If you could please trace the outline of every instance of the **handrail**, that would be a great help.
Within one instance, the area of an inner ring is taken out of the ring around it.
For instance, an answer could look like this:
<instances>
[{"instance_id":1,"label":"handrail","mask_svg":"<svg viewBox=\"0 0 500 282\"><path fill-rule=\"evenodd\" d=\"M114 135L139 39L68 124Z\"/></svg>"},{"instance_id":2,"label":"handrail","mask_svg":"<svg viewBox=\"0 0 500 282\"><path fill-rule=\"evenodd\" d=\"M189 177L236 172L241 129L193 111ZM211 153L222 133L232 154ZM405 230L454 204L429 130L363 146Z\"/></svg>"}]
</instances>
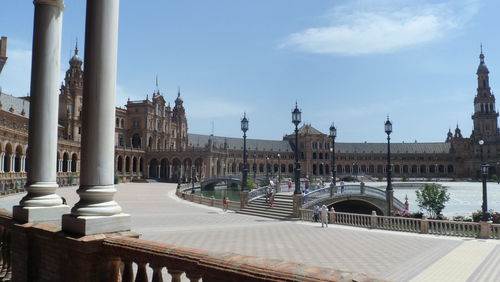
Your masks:
<instances>
[{"instance_id":1,"label":"handrail","mask_svg":"<svg viewBox=\"0 0 500 282\"><path fill-rule=\"evenodd\" d=\"M262 197L266 195L268 190L269 186L264 186L256 189L251 190L248 194L248 201L250 202Z\"/></svg>"},{"instance_id":2,"label":"handrail","mask_svg":"<svg viewBox=\"0 0 500 282\"><path fill-rule=\"evenodd\" d=\"M375 187L365 185L363 190L361 185L351 184L349 185L344 185L342 191L341 187L337 186L337 193L333 193L334 188L329 186L312 191L306 194L303 198L303 206L308 207L316 203L328 198L332 197L336 197L346 195L364 195L371 196L382 199L386 200L386 193L385 191ZM404 204L398 199L394 198L393 201L394 207L400 210L404 210Z\"/></svg>"},{"instance_id":3,"label":"handrail","mask_svg":"<svg viewBox=\"0 0 500 282\"><path fill-rule=\"evenodd\" d=\"M273 259L266 259L226 252L222 253L181 247L138 239L123 237L114 237L103 240L103 253L114 259L113 270L113 278L122 277L123 282L134 282L134 263L138 266L135 275L135 281L148 281L146 266L152 267L152 281L163 281L163 267L171 276L173 281L180 281L183 272L190 281L197 281L201 279L209 281L370 281L375 280L363 274L338 270ZM121 260L123 264L123 273L121 273Z\"/></svg>"},{"instance_id":4,"label":"handrail","mask_svg":"<svg viewBox=\"0 0 500 282\"><path fill-rule=\"evenodd\" d=\"M370 215L338 212L333 211L329 213L329 223L377 229L390 230L394 231L407 232L463 237L500 239L500 224L483 223L473 222L467 222L444 220L423 219L389 216L381 216L374 214ZM313 221L313 211L309 209L301 209L301 219L305 221Z\"/></svg>"}]
</instances>

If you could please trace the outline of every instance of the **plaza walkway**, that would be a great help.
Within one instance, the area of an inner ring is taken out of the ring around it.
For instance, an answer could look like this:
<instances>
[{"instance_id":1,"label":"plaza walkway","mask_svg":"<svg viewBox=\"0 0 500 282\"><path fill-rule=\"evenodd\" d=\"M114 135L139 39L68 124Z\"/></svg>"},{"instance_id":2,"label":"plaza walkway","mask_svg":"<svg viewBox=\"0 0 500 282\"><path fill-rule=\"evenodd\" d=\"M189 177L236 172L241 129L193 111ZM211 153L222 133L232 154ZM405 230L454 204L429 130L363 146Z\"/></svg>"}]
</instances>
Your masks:
<instances>
[{"instance_id":1,"label":"plaza walkway","mask_svg":"<svg viewBox=\"0 0 500 282\"><path fill-rule=\"evenodd\" d=\"M318 224L299 222L285 222L237 214L232 212L224 213L219 209L203 206L178 199L175 195L175 184L155 183L129 183L117 185L118 192L115 197L125 212L132 215L133 230L142 234L143 239L189 247L215 251L226 251L267 258L271 258L364 273L372 277L397 281L500 281L500 240L482 240L393 232L331 225L327 228L321 228ZM70 206L74 205L78 199L74 188L59 188L57 193L66 198ZM12 205L18 203L22 195L15 195L0 199L0 208L11 210Z\"/></svg>"}]
</instances>

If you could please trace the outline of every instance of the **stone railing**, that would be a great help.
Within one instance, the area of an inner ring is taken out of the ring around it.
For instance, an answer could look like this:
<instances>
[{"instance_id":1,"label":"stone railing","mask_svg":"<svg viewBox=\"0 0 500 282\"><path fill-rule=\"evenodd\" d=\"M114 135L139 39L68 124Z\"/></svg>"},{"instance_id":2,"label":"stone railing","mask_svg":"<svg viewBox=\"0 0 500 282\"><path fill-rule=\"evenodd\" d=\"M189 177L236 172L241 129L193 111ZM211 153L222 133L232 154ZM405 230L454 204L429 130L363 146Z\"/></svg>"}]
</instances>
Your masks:
<instances>
[{"instance_id":1,"label":"stone railing","mask_svg":"<svg viewBox=\"0 0 500 282\"><path fill-rule=\"evenodd\" d=\"M3 209L0 209L0 281L11 281L12 270L11 259L11 246L10 241L11 237L12 215L7 211Z\"/></svg>"},{"instance_id":2,"label":"stone railing","mask_svg":"<svg viewBox=\"0 0 500 282\"><path fill-rule=\"evenodd\" d=\"M131 238L122 237L106 238L103 243L103 253L110 257L113 266L111 281L120 281L127 282L138 281L142 282L151 281L161 281L169 275L172 281L180 281L185 277L191 281L244 281L377 281L362 274L335 270L331 269L272 259L266 259L231 253L222 253L186 248ZM151 269L152 279L148 279L148 264Z\"/></svg>"},{"instance_id":3,"label":"stone railing","mask_svg":"<svg viewBox=\"0 0 500 282\"><path fill-rule=\"evenodd\" d=\"M183 189L181 185L181 189L177 190L176 195L181 198L192 202L209 206L219 208L223 208L223 206L222 199L217 199L213 197L205 197L201 195L191 194L190 192L191 188L185 188ZM228 210L239 211L241 208L241 204L240 202L228 200Z\"/></svg>"},{"instance_id":4,"label":"stone railing","mask_svg":"<svg viewBox=\"0 0 500 282\"><path fill-rule=\"evenodd\" d=\"M268 190L268 187L270 186L265 186L255 189L251 190L248 194L248 201L250 202L255 200L266 195Z\"/></svg>"},{"instance_id":5,"label":"stone railing","mask_svg":"<svg viewBox=\"0 0 500 282\"><path fill-rule=\"evenodd\" d=\"M500 239L500 224L492 224L492 237L496 239Z\"/></svg>"},{"instance_id":6,"label":"stone railing","mask_svg":"<svg viewBox=\"0 0 500 282\"><path fill-rule=\"evenodd\" d=\"M466 222L442 220L420 219L401 217L378 216L374 211L371 215L361 214L345 213L333 211L329 213L329 223L335 224L387 230L428 234L465 237L489 239L487 238L500 239L500 224L491 224L491 222ZM301 219L304 221L313 221L313 211L308 209L301 209Z\"/></svg>"},{"instance_id":7,"label":"stone railing","mask_svg":"<svg viewBox=\"0 0 500 282\"><path fill-rule=\"evenodd\" d=\"M385 191L378 188L364 185L344 185L344 188L342 190L341 186L331 187L330 186L314 190L306 194L303 198L303 206L306 208L311 206L328 198L336 196L351 195L366 195L385 200L386 196ZM395 197L393 203L395 208L400 210L404 209L404 204Z\"/></svg>"}]
</instances>

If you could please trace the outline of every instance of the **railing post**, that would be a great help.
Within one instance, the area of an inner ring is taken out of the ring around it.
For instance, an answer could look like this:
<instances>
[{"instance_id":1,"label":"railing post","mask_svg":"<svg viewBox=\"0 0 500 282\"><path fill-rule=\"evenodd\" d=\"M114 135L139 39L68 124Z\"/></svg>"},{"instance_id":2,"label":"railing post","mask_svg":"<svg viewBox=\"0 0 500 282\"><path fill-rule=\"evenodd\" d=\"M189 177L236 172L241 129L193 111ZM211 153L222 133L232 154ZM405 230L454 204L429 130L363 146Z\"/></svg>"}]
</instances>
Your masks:
<instances>
[{"instance_id":1,"label":"railing post","mask_svg":"<svg viewBox=\"0 0 500 282\"><path fill-rule=\"evenodd\" d=\"M293 197L293 217L296 218L300 218L300 210L302 206L303 195L301 194L294 194Z\"/></svg>"},{"instance_id":2,"label":"railing post","mask_svg":"<svg viewBox=\"0 0 500 282\"><path fill-rule=\"evenodd\" d=\"M182 270L172 269L168 268L168 272L171 276L172 277L171 281L174 282L181 282L181 276L183 272Z\"/></svg>"},{"instance_id":3,"label":"railing post","mask_svg":"<svg viewBox=\"0 0 500 282\"><path fill-rule=\"evenodd\" d=\"M426 216L424 215L423 214L421 221L421 233L426 234L429 232L429 221L428 221Z\"/></svg>"},{"instance_id":4,"label":"railing post","mask_svg":"<svg viewBox=\"0 0 500 282\"><path fill-rule=\"evenodd\" d=\"M371 220L371 228L373 229L377 229L378 225L378 223L376 211L372 211L370 218Z\"/></svg>"},{"instance_id":5,"label":"railing post","mask_svg":"<svg viewBox=\"0 0 500 282\"><path fill-rule=\"evenodd\" d=\"M242 209L246 207L247 205L248 207L248 193L250 192L246 191L240 191L240 208Z\"/></svg>"},{"instance_id":6,"label":"railing post","mask_svg":"<svg viewBox=\"0 0 500 282\"><path fill-rule=\"evenodd\" d=\"M478 238L483 239L488 239L491 237L492 233L492 221L482 221L479 223L480 227L480 231L479 236Z\"/></svg>"},{"instance_id":7,"label":"railing post","mask_svg":"<svg viewBox=\"0 0 500 282\"><path fill-rule=\"evenodd\" d=\"M329 219L329 223L332 223L333 224L337 222L337 217L336 212L332 206L331 212L329 214L330 218Z\"/></svg>"},{"instance_id":8,"label":"railing post","mask_svg":"<svg viewBox=\"0 0 500 282\"><path fill-rule=\"evenodd\" d=\"M190 272L186 272L186 276L190 281L191 282L199 282L199 281L202 277L201 273L192 271L188 271Z\"/></svg>"},{"instance_id":9,"label":"railing post","mask_svg":"<svg viewBox=\"0 0 500 282\"><path fill-rule=\"evenodd\" d=\"M162 271L163 266L157 265L151 265L150 263L150 267L153 269L153 273L152 282L163 282Z\"/></svg>"},{"instance_id":10,"label":"railing post","mask_svg":"<svg viewBox=\"0 0 500 282\"><path fill-rule=\"evenodd\" d=\"M148 282L148 278L146 270L146 267L147 263L145 262L139 262L137 263L138 267L135 281L138 282Z\"/></svg>"}]
</instances>

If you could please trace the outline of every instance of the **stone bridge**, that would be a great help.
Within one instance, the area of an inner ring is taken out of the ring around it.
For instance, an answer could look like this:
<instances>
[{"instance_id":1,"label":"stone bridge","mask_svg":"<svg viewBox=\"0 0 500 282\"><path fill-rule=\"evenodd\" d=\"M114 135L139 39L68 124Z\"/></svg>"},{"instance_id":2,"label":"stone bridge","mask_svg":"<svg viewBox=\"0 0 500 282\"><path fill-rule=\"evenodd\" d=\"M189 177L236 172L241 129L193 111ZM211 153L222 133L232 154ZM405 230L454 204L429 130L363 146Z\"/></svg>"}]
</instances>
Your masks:
<instances>
[{"instance_id":1,"label":"stone bridge","mask_svg":"<svg viewBox=\"0 0 500 282\"><path fill-rule=\"evenodd\" d=\"M316 190L313 191L304 196L302 207L308 209L316 205L320 206L325 205L330 208L333 207L338 212L371 214L372 211L376 211L378 215L385 215L387 208L386 194L384 190L378 188L362 185L345 185L343 191L338 187L333 188L327 187ZM394 197L393 205L395 210L404 210L404 204Z\"/></svg>"},{"instance_id":2,"label":"stone bridge","mask_svg":"<svg viewBox=\"0 0 500 282\"><path fill-rule=\"evenodd\" d=\"M201 189L204 190L214 190L216 185L216 184L223 183L227 185L228 187L232 185L240 185L241 187L241 176L229 175L227 176L221 176L208 179L205 180L201 182Z\"/></svg>"}]
</instances>

